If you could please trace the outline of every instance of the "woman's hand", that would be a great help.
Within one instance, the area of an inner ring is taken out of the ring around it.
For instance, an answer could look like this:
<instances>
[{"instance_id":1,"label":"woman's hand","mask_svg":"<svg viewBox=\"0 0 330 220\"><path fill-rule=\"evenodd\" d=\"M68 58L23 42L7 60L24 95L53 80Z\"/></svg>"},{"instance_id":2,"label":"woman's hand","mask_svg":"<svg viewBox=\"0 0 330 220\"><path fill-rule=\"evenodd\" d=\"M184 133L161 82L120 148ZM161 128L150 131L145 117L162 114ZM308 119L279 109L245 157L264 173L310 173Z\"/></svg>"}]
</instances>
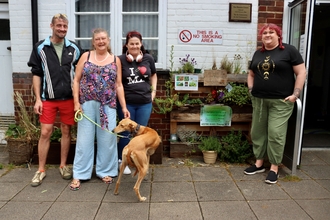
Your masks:
<instances>
[{"instance_id":1,"label":"woman's hand","mask_svg":"<svg viewBox=\"0 0 330 220\"><path fill-rule=\"evenodd\" d=\"M294 103L298 98L298 97L293 94L289 96L284 99L284 101L289 101Z\"/></svg>"}]
</instances>

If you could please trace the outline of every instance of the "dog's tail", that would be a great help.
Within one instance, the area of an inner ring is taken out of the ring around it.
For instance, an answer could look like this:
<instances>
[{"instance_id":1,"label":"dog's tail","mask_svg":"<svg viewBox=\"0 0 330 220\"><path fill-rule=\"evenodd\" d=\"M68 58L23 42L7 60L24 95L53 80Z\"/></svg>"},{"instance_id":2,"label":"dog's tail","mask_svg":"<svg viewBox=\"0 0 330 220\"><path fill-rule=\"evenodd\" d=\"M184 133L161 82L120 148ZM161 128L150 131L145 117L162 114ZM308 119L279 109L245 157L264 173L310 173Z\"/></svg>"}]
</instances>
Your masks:
<instances>
[{"instance_id":1,"label":"dog's tail","mask_svg":"<svg viewBox=\"0 0 330 220\"><path fill-rule=\"evenodd\" d=\"M136 167L136 166L132 160L131 159L131 155L132 151L130 148L127 152L126 156L127 164L128 162L129 166L137 168Z\"/></svg>"}]
</instances>

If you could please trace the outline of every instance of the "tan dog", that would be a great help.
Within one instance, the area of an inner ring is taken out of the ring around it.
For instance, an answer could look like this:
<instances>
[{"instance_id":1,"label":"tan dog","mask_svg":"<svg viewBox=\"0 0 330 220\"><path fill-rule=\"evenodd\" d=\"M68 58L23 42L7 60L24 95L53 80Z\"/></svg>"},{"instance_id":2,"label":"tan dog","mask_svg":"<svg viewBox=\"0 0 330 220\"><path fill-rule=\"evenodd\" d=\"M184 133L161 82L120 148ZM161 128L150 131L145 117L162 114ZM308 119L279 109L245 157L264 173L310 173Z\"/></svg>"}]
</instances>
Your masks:
<instances>
[{"instance_id":1,"label":"tan dog","mask_svg":"<svg viewBox=\"0 0 330 220\"><path fill-rule=\"evenodd\" d=\"M137 196L140 201L144 201L148 198L141 196L139 190L141 183L143 179L146 175L148 171L149 167L150 155L154 154L155 151L161 142L161 140L157 132L153 129L149 127L139 125L135 122L130 119L124 119L119 122L117 127L112 131L115 133L120 133L124 131L129 131L134 136L128 144L124 147L122 155L122 163L120 169L119 174L114 193L116 195L118 195L118 191L122 175L125 168L128 165L136 168L136 170L133 176L134 176L138 173L137 181L134 187L134 190Z\"/></svg>"}]
</instances>

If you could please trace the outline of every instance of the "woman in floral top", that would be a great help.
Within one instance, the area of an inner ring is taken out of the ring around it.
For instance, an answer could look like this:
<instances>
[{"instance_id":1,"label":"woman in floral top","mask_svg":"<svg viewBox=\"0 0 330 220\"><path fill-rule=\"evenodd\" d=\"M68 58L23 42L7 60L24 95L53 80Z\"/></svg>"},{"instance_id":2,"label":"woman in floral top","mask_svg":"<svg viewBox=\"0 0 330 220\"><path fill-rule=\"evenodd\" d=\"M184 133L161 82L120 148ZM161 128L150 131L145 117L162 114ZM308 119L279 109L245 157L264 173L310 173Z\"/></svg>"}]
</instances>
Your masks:
<instances>
[{"instance_id":1,"label":"woman in floral top","mask_svg":"<svg viewBox=\"0 0 330 220\"><path fill-rule=\"evenodd\" d=\"M80 187L80 180L88 180L91 178L94 164L94 139L96 134L97 143L96 164L96 174L104 183L112 183L112 178L118 174L117 137L109 132L115 128L116 124L116 98L120 101L122 111L125 117L130 117L128 109L127 111L122 82L121 69L121 61L111 53L109 45L110 41L108 34L104 29L94 29L92 40L93 50L84 53L77 64L76 73L73 86L74 104L74 110L82 112L90 119L101 125L101 128L97 126L84 117L78 123L77 139L75 156L73 166L73 180L70 186L71 190L78 190Z\"/></svg>"}]
</instances>

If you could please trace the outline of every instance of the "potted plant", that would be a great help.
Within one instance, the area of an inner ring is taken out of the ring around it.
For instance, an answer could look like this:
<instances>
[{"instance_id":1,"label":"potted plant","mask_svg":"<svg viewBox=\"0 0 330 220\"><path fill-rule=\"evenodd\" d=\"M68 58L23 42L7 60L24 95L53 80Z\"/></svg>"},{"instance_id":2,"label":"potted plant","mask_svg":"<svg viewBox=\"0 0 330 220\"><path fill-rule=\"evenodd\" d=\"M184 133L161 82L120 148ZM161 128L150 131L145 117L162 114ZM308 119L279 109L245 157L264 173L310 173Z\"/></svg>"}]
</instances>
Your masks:
<instances>
[{"instance_id":1,"label":"potted plant","mask_svg":"<svg viewBox=\"0 0 330 220\"><path fill-rule=\"evenodd\" d=\"M39 138L39 127L34 123L33 116L29 115L28 111L24 103L21 93L15 91L14 97L18 104L18 111L17 111L19 119L19 123L9 125L5 133L5 139L7 142L8 151L9 155L9 163L16 165L20 165L31 162L33 151L33 146L36 145Z\"/></svg>"},{"instance_id":2,"label":"potted plant","mask_svg":"<svg viewBox=\"0 0 330 220\"><path fill-rule=\"evenodd\" d=\"M219 139L215 136L210 136L206 137L201 137L200 142L198 146L198 148L202 151L203 155L204 162L208 164L212 164L216 162L217 156L221 149L221 144Z\"/></svg>"},{"instance_id":3,"label":"potted plant","mask_svg":"<svg viewBox=\"0 0 330 220\"><path fill-rule=\"evenodd\" d=\"M186 57L182 58L179 58L179 62L181 63L182 67L181 66L181 71L178 72L187 73L194 73L195 71L195 65L197 65L197 60L196 62L195 58L190 58L190 54L186 54Z\"/></svg>"},{"instance_id":4,"label":"potted plant","mask_svg":"<svg viewBox=\"0 0 330 220\"><path fill-rule=\"evenodd\" d=\"M235 106L242 107L246 105L250 105L251 103L251 97L248 88L246 84L243 84L229 83L226 88L227 89L227 93L226 91L222 100L224 104L229 105L233 107Z\"/></svg>"},{"instance_id":5,"label":"potted plant","mask_svg":"<svg viewBox=\"0 0 330 220\"><path fill-rule=\"evenodd\" d=\"M233 62L229 61L228 57L229 56L225 55L220 62L220 69L225 70L228 74L232 73L233 66Z\"/></svg>"}]
</instances>

